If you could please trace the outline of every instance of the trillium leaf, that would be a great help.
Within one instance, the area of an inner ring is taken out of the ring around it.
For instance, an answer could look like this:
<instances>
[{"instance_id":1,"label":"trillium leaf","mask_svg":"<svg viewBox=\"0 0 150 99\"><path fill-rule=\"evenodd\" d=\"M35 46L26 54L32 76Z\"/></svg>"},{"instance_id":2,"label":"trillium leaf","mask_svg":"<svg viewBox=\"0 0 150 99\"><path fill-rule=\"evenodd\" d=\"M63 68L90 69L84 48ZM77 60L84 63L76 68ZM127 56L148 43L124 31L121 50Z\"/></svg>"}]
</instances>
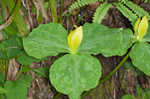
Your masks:
<instances>
[{"instance_id":1,"label":"trillium leaf","mask_svg":"<svg viewBox=\"0 0 150 99\"><path fill-rule=\"evenodd\" d=\"M96 87L98 83L101 76L101 65L98 60L91 56L86 54L79 54L81 55L75 54L67 54L54 62L50 69L50 73L49 77L52 84L56 89L58 91L62 93L67 94L70 98L71 99L80 99L80 96L83 91L86 91L91 89L92 88Z\"/></svg>"},{"instance_id":2,"label":"trillium leaf","mask_svg":"<svg viewBox=\"0 0 150 99\"><path fill-rule=\"evenodd\" d=\"M134 42L133 35L132 31L130 29L114 28L112 29L105 26L93 23L92 24L86 23L83 27L83 40L80 47L80 53L85 53L96 54L101 53L105 56L112 56L117 55L121 56L124 55L133 43Z\"/></svg>"},{"instance_id":3,"label":"trillium leaf","mask_svg":"<svg viewBox=\"0 0 150 99\"><path fill-rule=\"evenodd\" d=\"M132 61L135 67L136 67L147 75L150 76L150 45L147 43L139 42L141 43L136 43L131 50L130 55Z\"/></svg>"},{"instance_id":4,"label":"trillium leaf","mask_svg":"<svg viewBox=\"0 0 150 99\"><path fill-rule=\"evenodd\" d=\"M24 38L23 41L24 48L28 55L29 54L31 56L38 58L42 58L46 56L55 56L59 54L57 53L66 52L67 52L68 47L67 46L67 32L62 26L62 25L55 23L50 23L48 24L43 24L38 27L31 32L28 37Z\"/></svg>"}]
</instances>

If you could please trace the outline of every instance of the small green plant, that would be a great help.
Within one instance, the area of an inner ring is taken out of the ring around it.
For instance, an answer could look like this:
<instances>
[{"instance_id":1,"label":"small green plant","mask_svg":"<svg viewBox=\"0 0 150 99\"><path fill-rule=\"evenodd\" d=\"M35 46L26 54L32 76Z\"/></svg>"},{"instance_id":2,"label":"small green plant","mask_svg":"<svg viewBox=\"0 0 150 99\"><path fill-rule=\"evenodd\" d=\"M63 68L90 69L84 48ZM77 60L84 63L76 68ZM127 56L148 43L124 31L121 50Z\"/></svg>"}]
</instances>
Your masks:
<instances>
[{"instance_id":1,"label":"small green plant","mask_svg":"<svg viewBox=\"0 0 150 99\"><path fill-rule=\"evenodd\" d=\"M142 90L142 88L138 86L136 86L136 89L137 95L135 96L128 94L127 94L121 97L123 98L120 99L149 99L150 97L150 90L148 89L146 89Z\"/></svg>"},{"instance_id":2,"label":"small green plant","mask_svg":"<svg viewBox=\"0 0 150 99\"><path fill-rule=\"evenodd\" d=\"M99 2L103 2L96 10L93 17L93 22L100 23L101 23L102 20L106 14L109 9L113 6L117 8L124 16L128 18L131 23L134 24L137 18L145 15L149 16L147 17L150 18L149 13L139 6L128 0L116 0L112 2L110 2L107 0L79 0L75 1L71 6L70 5L69 12L73 12L71 11L77 8L82 7L89 4ZM148 2L150 1L146 1L144 2Z\"/></svg>"},{"instance_id":3,"label":"small green plant","mask_svg":"<svg viewBox=\"0 0 150 99\"><path fill-rule=\"evenodd\" d=\"M100 78L101 76L101 65L99 61L95 58L94 58L89 54L93 54L97 55L99 53L103 53L103 55L108 56L119 55L123 55L127 52L128 46L129 48L132 44L132 31L128 29L109 29L108 27L101 25L93 23L93 24L86 23L83 27L81 26L76 29L69 34L68 37L68 41L67 38L67 31L59 24L54 23L50 23L48 24L40 25L40 26L33 30L29 36L23 39L23 43L25 51L31 56L38 58L42 58L50 55L51 56L55 56L59 54L60 53L68 53L57 60L53 63L50 69L50 78L51 82L56 89L57 90L62 93L67 94L70 98L71 99L80 99L80 96L83 91L87 91L97 86ZM107 43L109 47L105 46ZM109 43L112 42L114 43Z\"/></svg>"},{"instance_id":4,"label":"small green plant","mask_svg":"<svg viewBox=\"0 0 150 99\"><path fill-rule=\"evenodd\" d=\"M130 29L114 28L112 29L105 26L94 23L91 24L87 23L77 28L68 35L68 41L67 38L67 32L60 24L52 23L41 25L37 28L33 30L29 36L23 39L23 43L25 51L30 55L36 58L43 58L47 56L55 56L61 53L68 53L57 60L53 63L50 69L50 73L49 75L51 82L56 89L57 90L62 93L69 95L70 99L80 99L80 96L83 91L87 91L92 88L96 87L101 76L101 66L97 59L93 58L90 54L96 55L101 53L105 56L112 56L117 55L121 56L127 53L128 48L132 46L131 50L125 57L122 61L105 79L100 82L103 82L109 79L115 71L117 71L119 68L128 58L130 56L133 63L135 67L136 67L150 77L150 66L149 57L150 59L149 50L149 44L145 42L149 40L144 38L146 34L148 27L148 20L146 16L144 16L141 21L139 18L136 22L134 29L134 34Z\"/></svg>"}]
</instances>

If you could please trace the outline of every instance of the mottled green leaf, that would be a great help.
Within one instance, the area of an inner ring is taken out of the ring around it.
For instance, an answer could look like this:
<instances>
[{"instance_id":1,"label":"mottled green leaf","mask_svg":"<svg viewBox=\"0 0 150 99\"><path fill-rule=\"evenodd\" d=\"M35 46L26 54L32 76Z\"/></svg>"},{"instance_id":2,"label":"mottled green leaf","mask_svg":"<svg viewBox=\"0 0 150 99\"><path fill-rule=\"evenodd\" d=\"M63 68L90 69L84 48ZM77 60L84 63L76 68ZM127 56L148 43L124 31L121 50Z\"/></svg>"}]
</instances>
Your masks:
<instances>
[{"instance_id":1,"label":"mottled green leaf","mask_svg":"<svg viewBox=\"0 0 150 99\"><path fill-rule=\"evenodd\" d=\"M21 79L20 79L16 81L7 81L4 86L4 87L7 92L5 95L6 95L7 99L27 99L27 91L32 81L32 80L31 76L22 76Z\"/></svg>"},{"instance_id":2,"label":"mottled green leaf","mask_svg":"<svg viewBox=\"0 0 150 99\"><path fill-rule=\"evenodd\" d=\"M135 67L136 67L147 75L150 76L150 45L148 43L138 42L140 43L136 43L131 50L130 55L132 61Z\"/></svg>"},{"instance_id":3,"label":"mottled green leaf","mask_svg":"<svg viewBox=\"0 0 150 99\"><path fill-rule=\"evenodd\" d=\"M126 95L125 95L120 99L134 99L134 97L132 95L128 94Z\"/></svg>"},{"instance_id":4,"label":"mottled green leaf","mask_svg":"<svg viewBox=\"0 0 150 99\"><path fill-rule=\"evenodd\" d=\"M46 56L55 56L59 53L63 52L67 52L68 47L67 46L67 31L59 24L54 23L50 23L48 24L42 24L36 28L30 33L28 37L24 38L23 41L24 48L28 55L29 54L31 56L38 58L42 58Z\"/></svg>"},{"instance_id":5,"label":"mottled green leaf","mask_svg":"<svg viewBox=\"0 0 150 99\"><path fill-rule=\"evenodd\" d=\"M121 56L125 54L130 46L132 45L133 41L133 35L131 30L127 29L118 28L114 28L112 29L105 26L93 23L93 24L86 23L83 27L83 39L82 43L80 47L80 52L85 53L96 54L101 53L105 56L112 56L117 55Z\"/></svg>"},{"instance_id":6,"label":"mottled green leaf","mask_svg":"<svg viewBox=\"0 0 150 99\"><path fill-rule=\"evenodd\" d=\"M91 89L92 88L96 87L98 83L101 76L101 65L97 59L89 55L85 54L75 55L68 54L64 56L55 61L53 65L51 66L50 71L50 79L52 84L56 89L56 90L65 94L69 95L70 99L80 99L80 96L83 91L87 91Z\"/></svg>"}]
</instances>

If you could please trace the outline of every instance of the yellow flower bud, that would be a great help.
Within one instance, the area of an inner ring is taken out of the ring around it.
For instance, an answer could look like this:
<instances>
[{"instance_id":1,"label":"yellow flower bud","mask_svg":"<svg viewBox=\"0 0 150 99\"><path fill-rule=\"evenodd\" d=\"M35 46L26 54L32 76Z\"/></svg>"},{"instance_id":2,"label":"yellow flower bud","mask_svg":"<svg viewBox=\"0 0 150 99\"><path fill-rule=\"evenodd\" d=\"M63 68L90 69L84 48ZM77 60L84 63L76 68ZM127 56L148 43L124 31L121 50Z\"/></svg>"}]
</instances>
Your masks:
<instances>
[{"instance_id":1,"label":"yellow flower bud","mask_svg":"<svg viewBox=\"0 0 150 99\"><path fill-rule=\"evenodd\" d=\"M77 52L82 40L83 34L82 26L78 27L76 29L69 33L68 38L68 46L71 54L75 54Z\"/></svg>"},{"instance_id":2,"label":"yellow flower bud","mask_svg":"<svg viewBox=\"0 0 150 99\"><path fill-rule=\"evenodd\" d=\"M146 35L148 27L148 20L146 16L145 16L141 19L143 20L138 19L135 24L134 29L136 35L136 39L139 41L141 41L144 36Z\"/></svg>"},{"instance_id":3,"label":"yellow flower bud","mask_svg":"<svg viewBox=\"0 0 150 99\"><path fill-rule=\"evenodd\" d=\"M139 24L141 20L142 19L138 18L134 26L134 31L136 35L137 31L137 30L139 26Z\"/></svg>"}]
</instances>

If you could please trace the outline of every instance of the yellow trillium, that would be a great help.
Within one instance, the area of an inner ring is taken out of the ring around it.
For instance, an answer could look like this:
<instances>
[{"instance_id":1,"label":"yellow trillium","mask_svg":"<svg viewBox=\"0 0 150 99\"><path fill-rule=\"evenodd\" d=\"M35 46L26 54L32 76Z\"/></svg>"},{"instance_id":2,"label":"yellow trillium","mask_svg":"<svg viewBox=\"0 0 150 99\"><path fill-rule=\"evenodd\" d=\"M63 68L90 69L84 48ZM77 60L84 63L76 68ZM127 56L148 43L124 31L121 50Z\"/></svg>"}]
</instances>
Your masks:
<instances>
[{"instance_id":1,"label":"yellow trillium","mask_svg":"<svg viewBox=\"0 0 150 99\"><path fill-rule=\"evenodd\" d=\"M142 39L145 35L147 31L148 27L148 20L146 16L144 16L141 21L140 17L136 22L134 26L134 30L136 37L137 40L139 41L143 40Z\"/></svg>"},{"instance_id":2,"label":"yellow trillium","mask_svg":"<svg viewBox=\"0 0 150 99\"><path fill-rule=\"evenodd\" d=\"M76 29L69 33L68 38L68 46L71 54L75 54L77 52L82 40L83 34L82 26L78 27Z\"/></svg>"}]
</instances>

